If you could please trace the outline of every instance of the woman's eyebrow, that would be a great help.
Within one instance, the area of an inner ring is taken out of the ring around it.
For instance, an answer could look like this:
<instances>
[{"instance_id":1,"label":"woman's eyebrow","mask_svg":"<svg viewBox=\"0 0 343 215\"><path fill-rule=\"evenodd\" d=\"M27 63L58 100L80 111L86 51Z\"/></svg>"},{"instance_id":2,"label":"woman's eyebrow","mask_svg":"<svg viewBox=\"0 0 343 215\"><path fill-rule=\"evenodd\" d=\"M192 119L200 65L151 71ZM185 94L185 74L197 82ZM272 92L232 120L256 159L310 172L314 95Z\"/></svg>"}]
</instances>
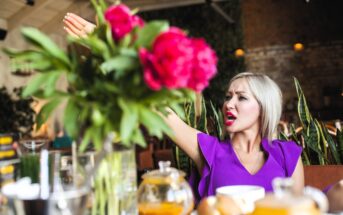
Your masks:
<instances>
[{"instance_id":1,"label":"woman's eyebrow","mask_svg":"<svg viewBox=\"0 0 343 215\"><path fill-rule=\"evenodd\" d=\"M226 95L227 94L230 94L228 93L233 94L231 93L240 94L245 94L248 92L244 91L233 91L235 92L231 91L227 91Z\"/></svg>"}]
</instances>

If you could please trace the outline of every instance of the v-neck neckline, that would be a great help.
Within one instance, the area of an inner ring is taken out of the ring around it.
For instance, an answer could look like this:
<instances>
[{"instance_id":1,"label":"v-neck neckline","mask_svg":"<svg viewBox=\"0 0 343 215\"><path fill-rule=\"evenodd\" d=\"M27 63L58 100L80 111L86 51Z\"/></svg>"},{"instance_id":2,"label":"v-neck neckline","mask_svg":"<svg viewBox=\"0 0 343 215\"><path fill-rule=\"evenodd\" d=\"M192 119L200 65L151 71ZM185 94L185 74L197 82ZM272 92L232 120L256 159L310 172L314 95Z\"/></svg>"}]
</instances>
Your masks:
<instances>
[{"instance_id":1,"label":"v-neck neckline","mask_svg":"<svg viewBox=\"0 0 343 215\"><path fill-rule=\"evenodd\" d=\"M269 152L266 149L266 145L264 144L268 144L268 140L264 138L263 138L261 142L262 149L264 153L265 153L267 157L264 163L258 171L257 171L253 174L250 172L249 172L247 168L243 165L238 157L238 156L233 148L231 141L229 142L232 153L235 160L245 172L251 176L255 176L261 172L265 167L269 160L270 156Z\"/></svg>"}]
</instances>

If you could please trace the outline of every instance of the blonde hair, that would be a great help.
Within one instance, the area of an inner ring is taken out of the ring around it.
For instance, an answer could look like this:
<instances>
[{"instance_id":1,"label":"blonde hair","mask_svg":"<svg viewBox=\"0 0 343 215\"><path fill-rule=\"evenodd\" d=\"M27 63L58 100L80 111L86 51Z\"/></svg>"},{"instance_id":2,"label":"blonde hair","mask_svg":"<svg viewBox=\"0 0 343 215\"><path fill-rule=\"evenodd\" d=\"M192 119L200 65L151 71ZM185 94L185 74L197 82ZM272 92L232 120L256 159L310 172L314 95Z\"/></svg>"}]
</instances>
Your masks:
<instances>
[{"instance_id":1,"label":"blonde hair","mask_svg":"<svg viewBox=\"0 0 343 215\"><path fill-rule=\"evenodd\" d=\"M246 80L251 91L260 106L260 131L263 138L267 138L271 140L280 120L281 115L282 111L282 94L280 89L276 83L270 78L266 75L257 73L245 72L244 73L240 73L233 77L230 81L229 86L230 86L232 82L238 79L242 78Z\"/></svg>"}]
</instances>

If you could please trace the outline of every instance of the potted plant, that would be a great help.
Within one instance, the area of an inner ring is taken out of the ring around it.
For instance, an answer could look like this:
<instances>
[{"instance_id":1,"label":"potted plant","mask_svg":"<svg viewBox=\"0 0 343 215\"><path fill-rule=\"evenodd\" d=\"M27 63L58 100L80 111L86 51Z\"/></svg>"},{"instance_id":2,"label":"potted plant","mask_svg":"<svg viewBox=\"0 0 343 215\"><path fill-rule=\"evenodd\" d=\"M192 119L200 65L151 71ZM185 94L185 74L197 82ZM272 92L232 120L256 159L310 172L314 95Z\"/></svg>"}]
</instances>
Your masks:
<instances>
[{"instance_id":1,"label":"potted plant","mask_svg":"<svg viewBox=\"0 0 343 215\"><path fill-rule=\"evenodd\" d=\"M336 181L336 182L343 177L343 166L341 165L343 161L343 132L338 128L330 131L324 123L313 117L307 105L306 99L298 80L294 77L294 81L298 98L298 105L297 109L301 125L297 130L294 124L290 124L290 134L280 134L281 139L293 140L303 147L302 159L304 164L305 178L305 184L315 186L323 189L327 186Z\"/></svg>"},{"instance_id":2,"label":"potted plant","mask_svg":"<svg viewBox=\"0 0 343 215\"><path fill-rule=\"evenodd\" d=\"M103 141L109 132L114 132L115 136L114 140L116 148L128 147L132 153L122 153L109 156L100 168L95 181L96 191L96 201L93 212L99 211L104 214L106 209L109 214L130 213L135 209L135 167L133 145L138 144L145 147L145 141L140 127L144 126L150 135L162 138L163 134L173 135L163 120L160 114L167 114L166 108L171 106L180 116L184 116L180 103L186 100L193 100L195 91L200 92L207 86L209 81L215 75L217 59L215 54L203 39L189 38L184 31L176 27L170 27L167 21L157 21L145 22L126 6L122 4L112 6L108 8L103 0L92 1L98 20L98 27L86 37L78 38L68 38L68 42L71 49L68 53L62 50L46 36L36 29L26 28L22 30L23 36L35 49L22 51L6 50L6 53L15 58L19 62L28 62L37 73L34 78L24 89L23 96L33 96L48 100L37 116L38 127L42 124L49 116L64 100L67 104L64 113L64 125L68 133L78 142L79 150L84 151L91 142L96 150L101 150ZM65 91L58 88L57 82L62 76L66 77L68 87ZM74 46L81 46L89 48L88 54L78 54Z\"/></svg>"}]
</instances>

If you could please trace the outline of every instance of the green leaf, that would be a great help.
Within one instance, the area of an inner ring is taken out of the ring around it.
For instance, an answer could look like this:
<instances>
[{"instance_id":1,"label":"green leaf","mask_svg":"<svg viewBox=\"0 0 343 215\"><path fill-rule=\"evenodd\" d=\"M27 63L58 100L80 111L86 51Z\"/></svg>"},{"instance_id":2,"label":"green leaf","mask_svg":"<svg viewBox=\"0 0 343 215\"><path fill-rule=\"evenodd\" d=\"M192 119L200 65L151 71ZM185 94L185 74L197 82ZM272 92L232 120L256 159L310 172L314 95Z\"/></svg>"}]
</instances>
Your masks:
<instances>
[{"instance_id":1,"label":"green leaf","mask_svg":"<svg viewBox=\"0 0 343 215\"><path fill-rule=\"evenodd\" d=\"M122 55L134 58L138 58L138 55L136 50L132 48L122 48L119 50L119 54Z\"/></svg>"},{"instance_id":2,"label":"green leaf","mask_svg":"<svg viewBox=\"0 0 343 215\"><path fill-rule=\"evenodd\" d=\"M55 91L56 87L56 83L60 76L60 73L58 72L49 72L44 85L44 96L47 98L52 96L52 95Z\"/></svg>"},{"instance_id":3,"label":"green leaf","mask_svg":"<svg viewBox=\"0 0 343 215\"><path fill-rule=\"evenodd\" d=\"M143 28L138 28L137 31L137 38L135 42L135 46L138 47L144 47L148 48L151 47L153 41L156 37L156 36L162 32L167 30L169 27L169 23L165 21L151 21L153 22L146 23Z\"/></svg>"},{"instance_id":4,"label":"green leaf","mask_svg":"<svg viewBox=\"0 0 343 215\"><path fill-rule=\"evenodd\" d=\"M298 145L302 145L302 144L298 137L296 132L295 125L292 123L290 123L290 139L291 137L293 141L294 140L297 144L298 142Z\"/></svg>"},{"instance_id":5,"label":"green leaf","mask_svg":"<svg viewBox=\"0 0 343 215\"><path fill-rule=\"evenodd\" d=\"M112 32L111 28L109 24L107 24L105 30L106 37L107 43L108 43L110 48L112 52L112 53L116 51L116 45L114 40L112 36Z\"/></svg>"},{"instance_id":6,"label":"green leaf","mask_svg":"<svg viewBox=\"0 0 343 215\"><path fill-rule=\"evenodd\" d=\"M181 106L177 103L171 103L170 106L170 108L174 110L177 115L182 119L185 120L185 116L186 117L184 109L180 107Z\"/></svg>"},{"instance_id":7,"label":"green leaf","mask_svg":"<svg viewBox=\"0 0 343 215\"><path fill-rule=\"evenodd\" d=\"M129 71L134 69L138 67L139 66L139 62L137 58L134 58L126 56L119 56L112 58L109 60L102 63L100 67L105 74L110 72L117 71Z\"/></svg>"},{"instance_id":8,"label":"green leaf","mask_svg":"<svg viewBox=\"0 0 343 215\"><path fill-rule=\"evenodd\" d=\"M281 131L278 136L278 139L288 141L288 139L287 135L283 132Z\"/></svg>"},{"instance_id":9,"label":"green leaf","mask_svg":"<svg viewBox=\"0 0 343 215\"><path fill-rule=\"evenodd\" d=\"M104 24L106 22L104 16L104 10L101 5L100 6L97 2L97 0L91 0L91 2L96 12L96 15L99 25Z\"/></svg>"},{"instance_id":10,"label":"green leaf","mask_svg":"<svg viewBox=\"0 0 343 215\"><path fill-rule=\"evenodd\" d=\"M84 152L89 144L93 135L94 135L92 129L90 129L90 128L86 130L81 142L79 149L80 152Z\"/></svg>"},{"instance_id":11,"label":"green leaf","mask_svg":"<svg viewBox=\"0 0 343 215\"><path fill-rule=\"evenodd\" d=\"M197 127L199 130L204 132L208 134L207 123L207 110L206 106L205 101L203 98L201 101L201 109L202 109L200 117L196 120L198 120ZM196 104L195 102L194 105Z\"/></svg>"},{"instance_id":12,"label":"green leaf","mask_svg":"<svg viewBox=\"0 0 343 215\"><path fill-rule=\"evenodd\" d=\"M340 158L336 145L336 144L333 139L331 135L329 134L328 129L324 126L326 125L322 124L322 129L325 139L326 140L331 152L335 162L335 164L340 164L338 165L342 164Z\"/></svg>"},{"instance_id":13,"label":"green leaf","mask_svg":"<svg viewBox=\"0 0 343 215\"><path fill-rule=\"evenodd\" d=\"M222 140L224 138L223 129L222 125L224 124L223 122L223 118L221 110L219 110L217 111L212 102L211 100L210 103L210 104L214 119L216 126L216 134L218 138Z\"/></svg>"},{"instance_id":14,"label":"green leaf","mask_svg":"<svg viewBox=\"0 0 343 215\"><path fill-rule=\"evenodd\" d=\"M93 107L92 114L92 122L93 122L95 126L102 126L100 125L104 124L105 120L106 120L105 118L99 109L95 107L94 109Z\"/></svg>"},{"instance_id":15,"label":"green leaf","mask_svg":"<svg viewBox=\"0 0 343 215\"><path fill-rule=\"evenodd\" d=\"M340 156L340 160L343 161L343 132L337 128L336 139L337 137L337 150Z\"/></svg>"},{"instance_id":16,"label":"green leaf","mask_svg":"<svg viewBox=\"0 0 343 215\"><path fill-rule=\"evenodd\" d=\"M163 132L167 134L167 135L171 137L174 135L172 131L167 125L161 117L155 112L149 109L142 106L140 106L138 110L139 110L139 119L142 123L148 130L151 135L154 135L161 139L162 137Z\"/></svg>"},{"instance_id":17,"label":"green leaf","mask_svg":"<svg viewBox=\"0 0 343 215\"><path fill-rule=\"evenodd\" d=\"M37 123L37 128L39 129L43 123L45 123L51 114L61 102L63 100L60 98L55 98L53 99L52 99L42 107L42 108L38 114L36 119Z\"/></svg>"},{"instance_id":18,"label":"green leaf","mask_svg":"<svg viewBox=\"0 0 343 215\"><path fill-rule=\"evenodd\" d=\"M66 107L64 111L64 117L63 122L64 120L64 125L67 131L72 137L77 138L78 133L80 124L79 126L78 118L80 111L77 105L74 100L70 99L69 99L67 103Z\"/></svg>"},{"instance_id":19,"label":"green leaf","mask_svg":"<svg viewBox=\"0 0 343 215\"><path fill-rule=\"evenodd\" d=\"M294 76L294 80L298 97L298 111L299 117L304 127L308 126L308 125L312 119L312 117L309 111L305 97L300 85L297 79Z\"/></svg>"},{"instance_id":20,"label":"green leaf","mask_svg":"<svg viewBox=\"0 0 343 215\"><path fill-rule=\"evenodd\" d=\"M122 99L118 99L118 103L123 112L123 114L120 123L120 136L121 140L124 144L128 143L133 132L133 130L138 128L138 112L137 107L134 103L130 103L125 101Z\"/></svg>"},{"instance_id":21,"label":"green leaf","mask_svg":"<svg viewBox=\"0 0 343 215\"><path fill-rule=\"evenodd\" d=\"M120 47L123 48L129 47L129 44L130 46L132 39L132 35L130 34L125 35L123 38L120 39L119 44Z\"/></svg>"},{"instance_id":22,"label":"green leaf","mask_svg":"<svg viewBox=\"0 0 343 215\"><path fill-rule=\"evenodd\" d=\"M133 130L133 132L132 139L133 143L140 145L142 147L146 147L146 145L147 145L144 137L140 129L137 129Z\"/></svg>"},{"instance_id":23,"label":"green leaf","mask_svg":"<svg viewBox=\"0 0 343 215\"><path fill-rule=\"evenodd\" d=\"M46 81L46 80L49 76L49 74L47 73L43 74L37 74L29 83L24 89L21 96L26 97L34 95L34 93L41 89L42 85L44 85Z\"/></svg>"},{"instance_id":24,"label":"green leaf","mask_svg":"<svg viewBox=\"0 0 343 215\"><path fill-rule=\"evenodd\" d=\"M306 146L307 146L311 149L317 153L319 162L323 165L325 163L324 159L324 155L321 149L320 144L320 131L318 127L315 123L314 121L311 121L309 125L309 127L305 128L302 132Z\"/></svg>"},{"instance_id":25,"label":"green leaf","mask_svg":"<svg viewBox=\"0 0 343 215\"><path fill-rule=\"evenodd\" d=\"M37 47L42 49L46 51L52 56L55 58L59 59L62 63L67 65L69 64L69 60L66 54L47 36L41 32L37 29L28 27L22 29L22 33L25 39Z\"/></svg>"}]
</instances>

